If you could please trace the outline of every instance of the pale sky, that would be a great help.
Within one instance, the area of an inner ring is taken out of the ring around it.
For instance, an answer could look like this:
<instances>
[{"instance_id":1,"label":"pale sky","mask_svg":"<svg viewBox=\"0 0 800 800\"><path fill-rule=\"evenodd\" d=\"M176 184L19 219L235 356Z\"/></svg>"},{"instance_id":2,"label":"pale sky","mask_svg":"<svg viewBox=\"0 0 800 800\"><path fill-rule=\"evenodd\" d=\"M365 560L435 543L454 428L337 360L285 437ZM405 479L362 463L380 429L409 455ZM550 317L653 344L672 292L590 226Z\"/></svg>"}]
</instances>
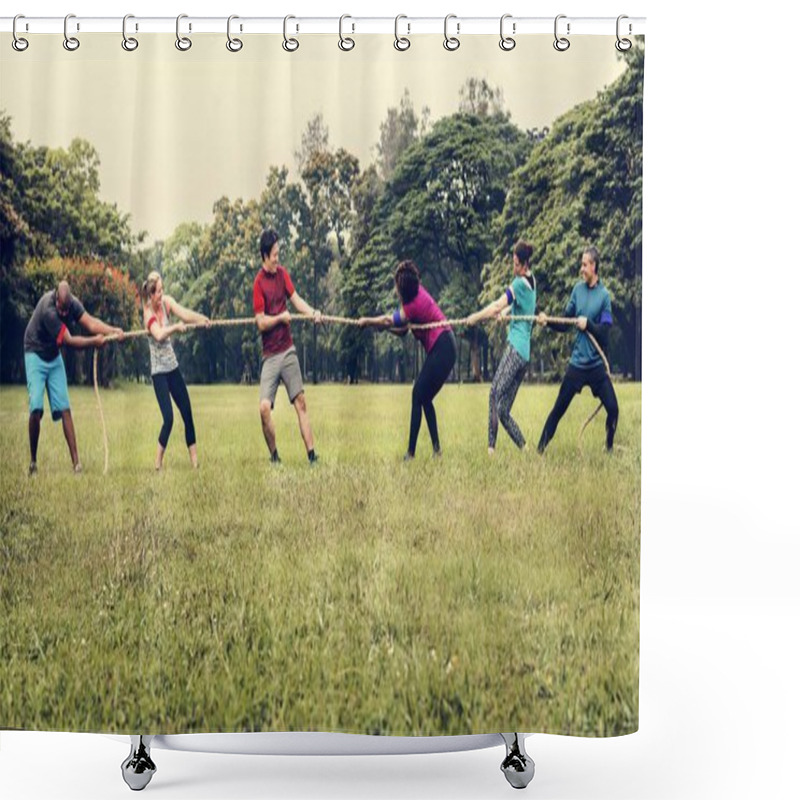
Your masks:
<instances>
[{"instance_id":1,"label":"pale sky","mask_svg":"<svg viewBox=\"0 0 800 800\"><path fill-rule=\"evenodd\" d=\"M397 106L407 86L417 112L427 104L433 121L457 110L460 88L469 77L484 78L503 89L506 110L520 128L544 127L577 103L592 98L624 70L614 48L615 36L573 36L568 52L555 52L551 36L525 36L512 52L501 52L496 35L465 37L457 52L445 52L439 35L417 35L409 51L396 52L388 35L361 35L353 52L340 52L336 35L306 35L295 54L283 52L279 35L248 36L240 53L227 52L224 35L196 36L191 50L181 54L174 46L175 34L147 34L133 54L122 50L119 35L99 34L84 37L78 52L65 52L60 35L36 37L24 54L14 52L7 34L0 36L0 107L11 115L14 139L52 147L66 147L75 136L89 140L100 153L101 196L131 215L133 230L147 230L150 240L166 238L182 220L211 221L213 204L220 196L251 198L259 196L270 165L285 165L294 173L294 154L309 118L321 111L330 131L330 147L343 147L357 156L363 169L374 160L374 148L388 107Z\"/></svg>"}]
</instances>

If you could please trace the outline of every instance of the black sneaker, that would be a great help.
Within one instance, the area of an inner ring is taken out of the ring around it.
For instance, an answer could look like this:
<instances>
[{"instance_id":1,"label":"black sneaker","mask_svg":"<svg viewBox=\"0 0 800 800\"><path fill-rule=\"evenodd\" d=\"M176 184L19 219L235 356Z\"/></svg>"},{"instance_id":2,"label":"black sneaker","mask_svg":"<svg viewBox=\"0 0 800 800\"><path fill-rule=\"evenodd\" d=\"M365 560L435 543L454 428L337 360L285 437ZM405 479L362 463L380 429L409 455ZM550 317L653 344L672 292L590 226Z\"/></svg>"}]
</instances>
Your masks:
<instances>
[{"instance_id":1,"label":"black sneaker","mask_svg":"<svg viewBox=\"0 0 800 800\"><path fill-rule=\"evenodd\" d=\"M308 457L309 465L313 467L315 465L319 463L319 458L315 453L311 453Z\"/></svg>"},{"instance_id":2,"label":"black sneaker","mask_svg":"<svg viewBox=\"0 0 800 800\"><path fill-rule=\"evenodd\" d=\"M272 453L271 454L270 459L270 463L275 464L277 465L282 463L278 453L277 449Z\"/></svg>"}]
</instances>

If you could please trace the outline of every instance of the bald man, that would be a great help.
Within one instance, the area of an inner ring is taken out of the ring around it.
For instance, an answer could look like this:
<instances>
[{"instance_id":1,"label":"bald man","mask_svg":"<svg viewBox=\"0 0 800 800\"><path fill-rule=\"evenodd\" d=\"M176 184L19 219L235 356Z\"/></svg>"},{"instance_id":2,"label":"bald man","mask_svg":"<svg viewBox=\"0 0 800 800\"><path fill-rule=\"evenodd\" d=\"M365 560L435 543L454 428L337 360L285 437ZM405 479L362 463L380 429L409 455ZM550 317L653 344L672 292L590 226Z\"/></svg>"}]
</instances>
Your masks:
<instances>
[{"instance_id":1,"label":"bald man","mask_svg":"<svg viewBox=\"0 0 800 800\"><path fill-rule=\"evenodd\" d=\"M44 395L46 390L53 422L61 419L75 474L82 470L78 454L74 425L71 415L64 362L60 352L61 345L81 349L105 346L105 336L122 334L122 329L110 326L87 313L80 301L71 294L70 287L66 281L61 281L56 290L49 291L41 297L26 328L24 338L24 359L29 399L29 437L31 460L29 470L31 475L37 472L37 454L41 420L44 412ZM68 326L77 322L92 336L76 336L71 334Z\"/></svg>"}]
</instances>

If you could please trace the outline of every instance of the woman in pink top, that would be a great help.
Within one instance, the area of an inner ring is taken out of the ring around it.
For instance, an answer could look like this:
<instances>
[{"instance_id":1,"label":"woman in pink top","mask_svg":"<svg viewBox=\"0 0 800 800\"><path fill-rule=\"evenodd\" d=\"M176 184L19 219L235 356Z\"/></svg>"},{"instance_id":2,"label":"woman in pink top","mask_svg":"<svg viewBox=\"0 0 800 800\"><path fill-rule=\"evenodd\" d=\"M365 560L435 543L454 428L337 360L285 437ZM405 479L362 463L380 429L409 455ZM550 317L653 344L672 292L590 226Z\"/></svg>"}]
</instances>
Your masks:
<instances>
[{"instance_id":1,"label":"woman in pink top","mask_svg":"<svg viewBox=\"0 0 800 800\"><path fill-rule=\"evenodd\" d=\"M413 335L422 343L427 355L413 388L411 418L408 447L405 460L414 459L423 411L427 423L433 447L434 456L440 456L441 452L436 415L433 400L446 381L456 361L456 341L449 324L421 330L413 329ZM418 267L410 260L404 260L397 266L395 273L395 290L401 301L401 307L393 313L375 317L361 317L357 323L362 327L374 327L402 335L408 334L408 323L420 324L445 321L446 317L431 296L420 284Z\"/></svg>"}]
</instances>

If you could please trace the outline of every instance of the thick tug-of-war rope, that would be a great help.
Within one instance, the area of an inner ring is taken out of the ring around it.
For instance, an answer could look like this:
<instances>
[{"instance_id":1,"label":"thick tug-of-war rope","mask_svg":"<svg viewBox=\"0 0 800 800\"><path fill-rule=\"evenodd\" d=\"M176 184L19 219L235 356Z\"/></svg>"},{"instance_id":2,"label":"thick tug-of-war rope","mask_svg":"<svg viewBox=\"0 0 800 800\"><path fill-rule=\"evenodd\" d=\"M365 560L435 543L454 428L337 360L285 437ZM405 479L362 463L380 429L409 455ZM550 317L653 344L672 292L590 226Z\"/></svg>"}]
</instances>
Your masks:
<instances>
[{"instance_id":1,"label":"thick tug-of-war rope","mask_svg":"<svg viewBox=\"0 0 800 800\"><path fill-rule=\"evenodd\" d=\"M547 324L551 323L578 326L578 318L531 315L514 316L501 314L488 321L501 322L526 321L537 322L541 319ZM198 323L184 323L184 330L251 325L255 323L255 317L221 319ZM104 475L108 472L109 450L106 428L98 385L97 374L98 350L94 349L93 368L94 389L101 421L104 441ZM412 330L425 330L448 326L469 326L468 317L449 319L426 323L409 323L402 328ZM358 319L332 315L320 315L319 319L320 323L338 324L359 327ZM122 335L106 335L106 341L123 341L149 335L149 331L145 329L125 331ZM582 331L590 340L603 361L608 377L611 378L610 366L605 354L596 339L588 330ZM581 442L584 430L602 408L601 402L584 423L578 435ZM310 315L290 315L291 322L314 322L315 317Z\"/></svg>"},{"instance_id":2,"label":"thick tug-of-war rope","mask_svg":"<svg viewBox=\"0 0 800 800\"><path fill-rule=\"evenodd\" d=\"M93 357L93 372L94 390L97 402L102 427L104 447L104 464L103 475L107 475L109 460L109 450L107 434L102 405L99 392L97 375L98 359L98 351L95 347Z\"/></svg>"}]
</instances>

